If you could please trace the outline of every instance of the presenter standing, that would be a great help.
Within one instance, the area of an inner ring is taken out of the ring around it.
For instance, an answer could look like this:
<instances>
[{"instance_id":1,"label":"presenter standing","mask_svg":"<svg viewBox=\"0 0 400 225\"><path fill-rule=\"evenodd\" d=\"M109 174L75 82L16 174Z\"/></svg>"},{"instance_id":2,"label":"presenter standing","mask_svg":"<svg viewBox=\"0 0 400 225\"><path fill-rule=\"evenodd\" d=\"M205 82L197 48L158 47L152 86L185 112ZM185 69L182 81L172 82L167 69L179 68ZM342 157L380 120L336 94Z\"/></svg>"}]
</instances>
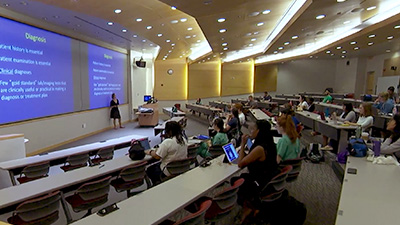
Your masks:
<instances>
[{"instance_id":1,"label":"presenter standing","mask_svg":"<svg viewBox=\"0 0 400 225\"><path fill-rule=\"evenodd\" d=\"M118 108L119 102L120 101L116 98L116 94L114 92L111 97L112 97L112 99L110 103L110 110L111 108L110 114L110 118L112 118L113 119L114 129L117 129L116 122L116 120L118 120L119 126L120 128L124 128L121 123L121 118L120 113Z\"/></svg>"}]
</instances>

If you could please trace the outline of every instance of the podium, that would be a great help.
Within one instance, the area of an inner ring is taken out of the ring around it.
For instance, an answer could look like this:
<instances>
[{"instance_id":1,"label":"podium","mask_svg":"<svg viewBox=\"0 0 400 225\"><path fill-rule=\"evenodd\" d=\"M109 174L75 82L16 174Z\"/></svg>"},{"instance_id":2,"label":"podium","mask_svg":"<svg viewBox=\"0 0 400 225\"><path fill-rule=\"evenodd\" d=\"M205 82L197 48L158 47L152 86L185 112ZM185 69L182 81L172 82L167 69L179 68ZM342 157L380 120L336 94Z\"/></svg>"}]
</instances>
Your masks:
<instances>
[{"instance_id":1,"label":"podium","mask_svg":"<svg viewBox=\"0 0 400 225\"><path fill-rule=\"evenodd\" d=\"M136 115L138 115L138 119L140 127L141 126L154 126L158 125L159 119L159 114L158 103L155 103L151 104L146 104L141 107L146 108L152 108L154 112L148 113L137 112Z\"/></svg>"}]
</instances>

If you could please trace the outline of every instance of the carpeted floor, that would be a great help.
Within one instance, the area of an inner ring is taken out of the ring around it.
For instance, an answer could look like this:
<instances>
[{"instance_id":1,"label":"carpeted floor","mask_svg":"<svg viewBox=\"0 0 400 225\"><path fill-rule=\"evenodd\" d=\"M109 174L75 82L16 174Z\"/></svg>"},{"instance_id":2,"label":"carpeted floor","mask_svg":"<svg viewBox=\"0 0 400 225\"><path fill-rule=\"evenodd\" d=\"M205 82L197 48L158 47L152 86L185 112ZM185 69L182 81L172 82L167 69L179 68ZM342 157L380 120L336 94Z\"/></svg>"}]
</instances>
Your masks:
<instances>
[{"instance_id":1,"label":"carpeted floor","mask_svg":"<svg viewBox=\"0 0 400 225\"><path fill-rule=\"evenodd\" d=\"M307 216L305 224L310 225L331 225L335 223L336 214L341 187L341 183L336 176L333 171L329 160L318 164L314 164L310 162L303 162L301 174L295 182L288 184L288 190L291 196L304 203L307 209ZM137 122L126 124L124 129L110 130L60 147L53 150L61 149L113 138L133 134L138 134L148 136L151 141L151 146L159 144L161 140L159 136L154 137L153 128L149 127L143 128L139 127ZM208 123L204 117L189 115L186 130L188 136L200 134L207 134ZM313 142L320 142L321 137L313 137L309 134L311 130L304 130L301 142L304 147ZM234 214L240 210L236 209L233 213L223 221L221 221L217 224L233 224ZM160 123L165 119L169 119L163 116Z\"/></svg>"}]
</instances>

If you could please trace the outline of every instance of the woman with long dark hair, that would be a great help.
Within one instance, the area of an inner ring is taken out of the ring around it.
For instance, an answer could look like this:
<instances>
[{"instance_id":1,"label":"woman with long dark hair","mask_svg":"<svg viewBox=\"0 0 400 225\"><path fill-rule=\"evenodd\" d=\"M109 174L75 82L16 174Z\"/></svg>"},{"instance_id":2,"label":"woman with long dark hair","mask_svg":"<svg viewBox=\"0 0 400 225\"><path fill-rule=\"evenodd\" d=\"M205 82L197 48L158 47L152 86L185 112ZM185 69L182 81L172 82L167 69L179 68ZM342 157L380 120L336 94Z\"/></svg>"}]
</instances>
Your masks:
<instances>
[{"instance_id":1,"label":"woman with long dark hair","mask_svg":"<svg viewBox=\"0 0 400 225\"><path fill-rule=\"evenodd\" d=\"M153 184L157 184L161 182L160 177L166 177L170 175L168 171L164 169L167 164L172 161L181 159L185 159L187 156L187 142L183 135L181 126L178 122L174 121L166 122L165 129L165 135L166 139L160 144L158 150L148 150L144 152L157 160L161 160L161 163L150 166L147 170L147 174L153 182Z\"/></svg>"},{"instance_id":2,"label":"woman with long dark hair","mask_svg":"<svg viewBox=\"0 0 400 225\"><path fill-rule=\"evenodd\" d=\"M117 129L117 125L116 120L118 121L119 125L120 128L124 128L121 123L121 116L118 108L119 102L119 100L117 98L115 93L114 93L111 95L112 99L110 102L110 118L114 120L113 121L114 129Z\"/></svg>"},{"instance_id":3,"label":"woman with long dark hair","mask_svg":"<svg viewBox=\"0 0 400 225\"><path fill-rule=\"evenodd\" d=\"M389 138L388 138L382 143L381 148L381 153L384 154L389 154L396 153L400 151L400 115L396 114L387 124L387 128L386 129L391 132L391 134Z\"/></svg>"},{"instance_id":4,"label":"woman with long dark hair","mask_svg":"<svg viewBox=\"0 0 400 225\"><path fill-rule=\"evenodd\" d=\"M240 187L239 194L239 203L241 203L243 207L243 213L241 219L241 223L245 220L247 216L253 212L253 208L251 204L260 193L262 189L277 173L277 164L276 160L277 154L276 148L271 131L271 126L269 122L264 120L260 120L255 123L249 125L250 135L242 135L241 147L239 152L238 165L241 168L247 167L249 172L240 174L245 180L244 184ZM247 142L249 138L254 140L254 142L248 152L247 155L244 150Z\"/></svg>"}]
</instances>

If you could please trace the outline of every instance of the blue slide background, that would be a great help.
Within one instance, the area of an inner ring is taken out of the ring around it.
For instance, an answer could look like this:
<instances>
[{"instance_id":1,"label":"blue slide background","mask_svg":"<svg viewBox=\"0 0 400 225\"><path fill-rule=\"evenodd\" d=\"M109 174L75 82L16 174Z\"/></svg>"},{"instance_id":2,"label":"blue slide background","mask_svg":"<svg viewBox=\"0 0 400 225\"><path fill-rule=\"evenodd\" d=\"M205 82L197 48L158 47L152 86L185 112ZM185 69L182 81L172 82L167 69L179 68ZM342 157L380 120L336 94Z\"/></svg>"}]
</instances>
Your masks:
<instances>
[{"instance_id":1,"label":"blue slide background","mask_svg":"<svg viewBox=\"0 0 400 225\"><path fill-rule=\"evenodd\" d=\"M0 17L0 26L4 35L0 35L0 124L40 117L65 113L70 112L74 110L73 99L73 82L72 69L71 38L33 27ZM26 63L8 62L14 60L24 59Z\"/></svg>"},{"instance_id":2,"label":"blue slide background","mask_svg":"<svg viewBox=\"0 0 400 225\"><path fill-rule=\"evenodd\" d=\"M108 107L110 103L111 99L111 94L115 93L118 99L120 104L125 103L124 94L124 79L125 71L124 62L126 55L94 45L88 43L88 63L89 85L90 105L90 109L98 108L103 107Z\"/></svg>"}]
</instances>

